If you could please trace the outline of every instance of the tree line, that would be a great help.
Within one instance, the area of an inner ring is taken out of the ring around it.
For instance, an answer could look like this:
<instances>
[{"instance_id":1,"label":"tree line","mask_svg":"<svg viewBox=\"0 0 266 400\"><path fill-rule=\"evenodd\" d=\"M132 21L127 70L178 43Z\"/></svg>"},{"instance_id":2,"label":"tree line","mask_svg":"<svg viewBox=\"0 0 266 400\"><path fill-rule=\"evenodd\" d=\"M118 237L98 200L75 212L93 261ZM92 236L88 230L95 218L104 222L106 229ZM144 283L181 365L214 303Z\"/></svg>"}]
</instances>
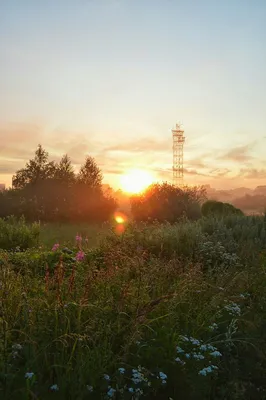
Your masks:
<instances>
[{"instance_id":1,"label":"tree line","mask_svg":"<svg viewBox=\"0 0 266 400\"><path fill-rule=\"evenodd\" d=\"M104 193L102 187L102 182L103 176L95 161L92 157L88 156L85 160L78 173L74 173L74 168L68 155L64 155L58 163L54 161L49 161L49 153L40 145L39 145L33 158L26 163L25 167L16 172L12 180L12 189L5 190L0 195L0 217L5 217L9 215L20 216L24 215L27 220L32 221L50 221L73 222L85 221L88 222L100 222L108 220L117 208L117 202L113 197Z\"/></svg>"},{"instance_id":2,"label":"tree line","mask_svg":"<svg viewBox=\"0 0 266 400\"><path fill-rule=\"evenodd\" d=\"M26 163L25 167L16 172L12 181L12 188L0 193L0 218L12 215L16 217L24 216L27 221L62 222L103 222L109 220L114 214L118 206L118 202L112 192L103 191L102 181L103 177L101 171L92 157L88 156L79 171L75 174L70 158L65 154L59 162L49 161L49 153L39 144L33 159ZM203 216L215 215L219 217L231 214L243 215L241 211L230 204L214 201L206 201L206 190L202 187L187 187L179 188L167 183L154 183L143 192L130 198L131 217L137 222L143 221L150 222L154 221L174 223L185 218L195 220Z\"/></svg>"}]
</instances>

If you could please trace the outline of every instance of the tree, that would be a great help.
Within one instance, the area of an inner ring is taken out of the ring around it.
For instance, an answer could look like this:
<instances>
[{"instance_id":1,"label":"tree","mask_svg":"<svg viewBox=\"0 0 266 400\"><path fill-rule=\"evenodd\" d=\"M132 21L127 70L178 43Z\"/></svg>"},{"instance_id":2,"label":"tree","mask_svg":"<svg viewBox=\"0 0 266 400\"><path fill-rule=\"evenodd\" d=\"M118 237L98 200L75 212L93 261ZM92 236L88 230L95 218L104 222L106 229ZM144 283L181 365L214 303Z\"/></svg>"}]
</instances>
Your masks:
<instances>
[{"instance_id":1,"label":"tree","mask_svg":"<svg viewBox=\"0 0 266 400\"><path fill-rule=\"evenodd\" d=\"M160 222L168 221L168 222L173 223L184 217L191 219L196 219L201 216L200 207L200 203L202 196L200 189L196 188L185 188L183 190L167 183L161 184L154 184L147 188L145 192L139 195L136 195L131 198L131 209L133 217L137 221L152 221L156 220Z\"/></svg>"},{"instance_id":2,"label":"tree","mask_svg":"<svg viewBox=\"0 0 266 400\"><path fill-rule=\"evenodd\" d=\"M64 155L60 161L56 166L55 175L55 179L63 183L67 183L69 184L74 182L75 180L75 175L73 167L71 163L71 159L66 155L68 154Z\"/></svg>"},{"instance_id":3,"label":"tree","mask_svg":"<svg viewBox=\"0 0 266 400\"><path fill-rule=\"evenodd\" d=\"M81 183L86 186L91 188L92 189L100 189L102 184L102 178L103 180L102 174L95 161L93 157L87 156L85 162L82 166L79 173L77 178L79 183Z\"/></svg>"},{"instance_id":4,"label":"tree","mask_svg":"<svg viewBox=\"0 0 266 400\"><path fill-rule=\"evenodd\" d=\"M54 177L56 169L56 166L54 162L48 162L48 152L44 150L42 146L39 144L37 150L35 151L35 155L34 159L30 160L23 169L19 170L13 177L12 184L13 182L13 188L20 189L24 188L28 185L35 185L39 182Z\"/></svg>"}]
</instances>

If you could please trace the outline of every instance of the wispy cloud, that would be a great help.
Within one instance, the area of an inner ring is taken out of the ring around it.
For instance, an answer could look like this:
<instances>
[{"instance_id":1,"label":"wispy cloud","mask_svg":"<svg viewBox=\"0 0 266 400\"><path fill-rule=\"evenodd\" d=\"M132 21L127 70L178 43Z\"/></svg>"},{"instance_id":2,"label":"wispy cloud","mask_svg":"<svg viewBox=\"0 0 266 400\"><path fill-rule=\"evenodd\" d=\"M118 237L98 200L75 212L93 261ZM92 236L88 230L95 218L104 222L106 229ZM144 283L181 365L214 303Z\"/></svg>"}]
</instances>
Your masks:
<instances>
[{"instance_id":1,"label":"wispy cloud","mask_svg":"<svg viewBox=\"0 0 266 400\"><path fill-rule=\"evenodd\" d=\"M233 148L217 158L221 159L219 160L228 160L236 162L246 162L251 160L255 158L254 157L250 155L250 151L251 151L255 144L255 141L251 143L246 145L240 146Z\"/></svg>"}]
</instances>

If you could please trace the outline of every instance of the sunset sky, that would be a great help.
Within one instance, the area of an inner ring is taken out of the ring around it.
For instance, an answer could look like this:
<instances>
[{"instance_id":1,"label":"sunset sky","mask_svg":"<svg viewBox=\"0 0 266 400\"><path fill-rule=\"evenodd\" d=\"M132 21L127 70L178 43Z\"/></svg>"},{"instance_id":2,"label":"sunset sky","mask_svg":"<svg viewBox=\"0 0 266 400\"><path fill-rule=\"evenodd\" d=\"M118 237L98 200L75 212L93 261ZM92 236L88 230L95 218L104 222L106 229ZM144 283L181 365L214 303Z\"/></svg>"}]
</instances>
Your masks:
<instances>
[{"instance_id":1,"label":"sunset sky","mask_svg":"<svg viewBox=\"0 0 266 400\"><path fill-rule=\"evenodd\" d=\"M105 182L118 188L120 175L131 168L148 169L157 179L171 180L172 148L171 127L178 121L183 122L186 138L184 163L186 182L190 184L209 184L217 188L244 186L249 187L266 184L266 0L27 0L0 0L0 183L10 184L12 174L30 158L39 142L48 150L53 160L68 152L77 169L87 154L94 156L103 171Z\"/></svg>"}]
</instances>

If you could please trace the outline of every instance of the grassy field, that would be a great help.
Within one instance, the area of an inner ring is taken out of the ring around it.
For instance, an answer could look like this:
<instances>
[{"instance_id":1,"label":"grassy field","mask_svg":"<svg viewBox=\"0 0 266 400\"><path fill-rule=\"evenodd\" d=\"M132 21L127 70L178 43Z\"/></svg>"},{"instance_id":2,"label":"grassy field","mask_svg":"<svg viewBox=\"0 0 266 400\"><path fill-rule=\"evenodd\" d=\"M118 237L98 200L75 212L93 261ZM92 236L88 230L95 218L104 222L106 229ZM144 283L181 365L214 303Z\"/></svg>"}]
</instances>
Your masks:
<instances>
[{"instance_id":1,"label":"grassy field","mask_svg":"<svg viewBox=\"0 0 266 400\"><path fill-rule=\"evenodd\" d=\"M19 240L14 229L19 229L25 245L29 236L31 247L23 251L0 251L1 312L0 329L0 399L32 399L47 400L53 398L62 400L105 399L239 399L266 399L266 275L266 224L264 218L246 217L229 217L219 221L212 218L172 225L129 225L122 236L104 229L100 233L101 238L92 248L83 240L72 241L77 233L93 237L98 230L84 226L84 232L77 226L56 228L48 225L40 234L48 248L42 249L34 245L35 232L31 237L30 228L17 225L9 231L9 240ZM69 249L49 249L56 242L62 243L69 240Z\"/></svg>"},{"instance_id":2,"label":"grassy field","mask_svg":"<svg viewBox=\"0 0 266 400\"><path fill-rule=\"evenodd\" d=\"M52 247L56 243L60 243L72 247L75 243L75 238L77 234L88 240L88 244L90 247L94 247L98 245L99 241L103 236L107 234L110 229L110 225L104 224L94 225L86 223L75 224L65 223L49 223L41 225L40 234L40 243L47 247Z\"/></svg>"}]
</instances>

